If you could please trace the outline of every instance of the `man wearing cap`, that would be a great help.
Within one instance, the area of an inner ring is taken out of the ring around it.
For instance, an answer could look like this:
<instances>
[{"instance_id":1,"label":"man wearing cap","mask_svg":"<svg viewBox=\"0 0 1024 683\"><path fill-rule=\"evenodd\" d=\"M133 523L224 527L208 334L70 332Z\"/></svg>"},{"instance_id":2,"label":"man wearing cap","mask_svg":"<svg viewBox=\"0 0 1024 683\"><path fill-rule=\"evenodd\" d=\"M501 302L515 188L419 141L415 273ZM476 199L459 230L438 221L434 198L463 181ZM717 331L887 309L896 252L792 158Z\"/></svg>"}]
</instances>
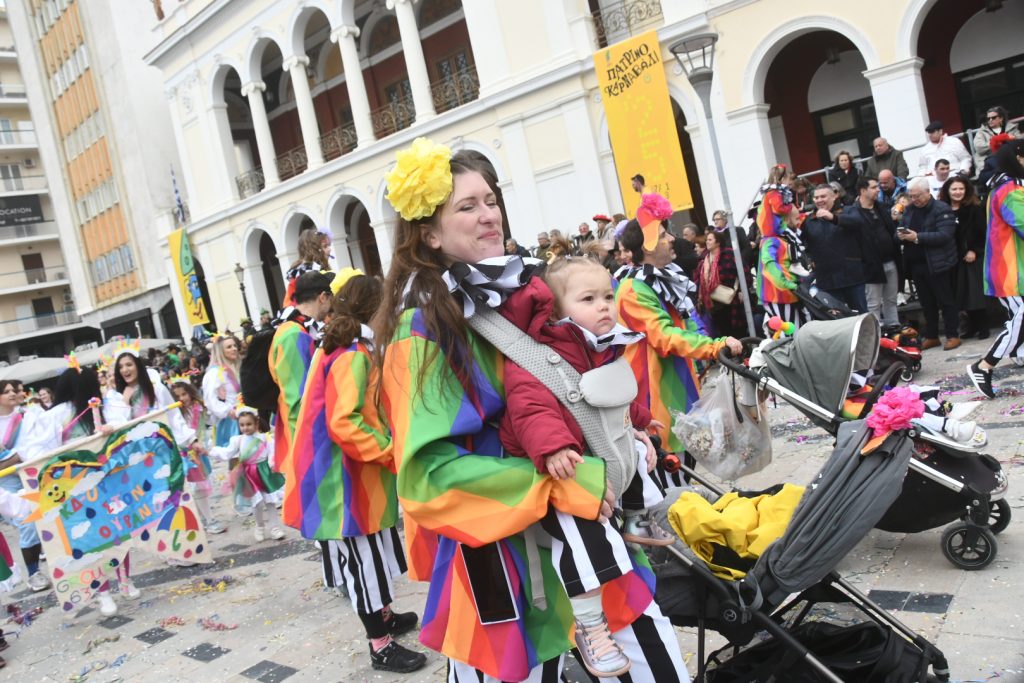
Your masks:
<instances>
[{"instance_id":1,"label":"man wearing cap","mask_svg":"<svg viewBox=\"0 0 1024 683\"><path fill-rule=\"evenodd\" d=\"M609 226L611 222L611 218L603 214L597 214L592 217L592 219L597 225L596 234L597 240L604 240L611 237L611 230Z\"/></svg>"},{"instance_id":2,"label":"man wearing cap","mask_svg":"<svg viewBox=\"0 0 1024 683\"><path fill-rule=\"evenodd\" d=\"M945 159L949 161L952 172L957 173L970 174L971 166L971 157L967 150L959 139L945 135L942 122L937 120L929 123L925 130L929 141L922 147L918 162L918 176L932 175L935 164L939 159Z\"/></svg>"},{"instance_id":3,"label":"man wearing cap","mask_svg":"<svg viewBox=\"0 0 1024 683\"><path fill-rule=\"evenodd\" d=\"M299 412L299 407L308 369L320 335L320 326L331 307L333 274L319 271L307 271L298 277L295 284L294 297L295 305L283 309L277 317L275 331L268 355L268 364L271 375L280 390L278 401L278 415L275 427L274 444L275 456L274 463L277 470L282 472L286 462ZM287 517L282 509L283 521L291 526Z\"/></svg>"}]
</instances>

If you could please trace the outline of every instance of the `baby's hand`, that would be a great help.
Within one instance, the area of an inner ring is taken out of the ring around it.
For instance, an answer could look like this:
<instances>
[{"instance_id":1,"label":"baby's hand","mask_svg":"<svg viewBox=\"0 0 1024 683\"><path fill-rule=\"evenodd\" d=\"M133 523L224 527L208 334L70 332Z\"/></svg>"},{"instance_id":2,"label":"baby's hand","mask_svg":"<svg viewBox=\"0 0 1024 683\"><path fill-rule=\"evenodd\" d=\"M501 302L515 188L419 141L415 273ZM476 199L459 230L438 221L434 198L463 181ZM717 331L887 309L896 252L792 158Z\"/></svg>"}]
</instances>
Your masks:
<instances>
[{"instance_id":1,"label":"baby's hand","mask_svg":"<svg viewBox=\"0 0 1024 683\"><path fill-rule=\"evenodd\" d=\"M648 473L649 472L653 471L657 463L657 454L648 434L640 430L634 430L634 434L635 438L643 443L646 448L646 452L645 459Z\"/></svg>"},{"instance_id":2,"label":"baby's hand","mask_svg":"<svg viewBox=\"0 0 1024 683\"><path fill-rule=\"evenodd\" d=\"M647 430L648 433L656 433L665 430L665 425L658 420L652 419L648 425Z\"/></svg>"},{"instance_id":3,"label":"baby's hand","mask_svg":"<svg viewBox=\"0 0 1024 683\"><path fill-rule=\"evenodd\" d=\"M564 448L545 458L547 472L555 479L565 479L574 478L576 465L583 462L583 458L580 454L569 448Z\"/></svg>"}]
</instances>

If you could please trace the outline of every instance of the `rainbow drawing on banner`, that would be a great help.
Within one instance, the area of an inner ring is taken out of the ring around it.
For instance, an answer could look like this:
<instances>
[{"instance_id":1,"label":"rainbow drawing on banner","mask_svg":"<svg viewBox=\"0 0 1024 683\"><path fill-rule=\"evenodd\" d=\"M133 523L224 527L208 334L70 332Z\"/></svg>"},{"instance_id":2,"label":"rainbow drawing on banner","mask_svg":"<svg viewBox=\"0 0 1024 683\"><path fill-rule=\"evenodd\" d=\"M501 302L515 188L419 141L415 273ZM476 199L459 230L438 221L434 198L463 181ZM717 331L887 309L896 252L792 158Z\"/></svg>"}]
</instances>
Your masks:
<instances>
[{"instance_id":1,"label":"rainbow drawing on banner","mask_svg":"<svg viewBox=\"0 0 1024 683\"><path fill-rule=\"evenodd\" d=\"M86 604L109 580L129 549L137 547L165 557L202 563L213 562L192 496L184 491L185 464L168 425L158 421L146 421L93 439L98 449L81 448L59 454L37 465L29 465L20 471L26 499L38 506L27 519L36 523L47 557L55 592L65 612Z\"/></svg>"}]
</instances>

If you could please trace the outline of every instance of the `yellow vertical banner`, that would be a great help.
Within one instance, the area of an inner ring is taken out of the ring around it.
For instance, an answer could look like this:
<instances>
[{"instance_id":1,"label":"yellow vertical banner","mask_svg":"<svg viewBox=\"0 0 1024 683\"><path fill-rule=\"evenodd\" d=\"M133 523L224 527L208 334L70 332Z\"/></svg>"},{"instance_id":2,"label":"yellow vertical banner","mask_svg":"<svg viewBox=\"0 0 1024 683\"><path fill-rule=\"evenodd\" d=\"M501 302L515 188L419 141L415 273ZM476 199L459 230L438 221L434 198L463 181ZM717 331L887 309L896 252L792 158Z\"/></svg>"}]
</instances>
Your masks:
<instances>
[{"instance_id":1,"label":"yellow vertical banner","mask_svg":"<svg viewBox=\"0 0 1024 683\"><path fill-rule=\"evenodd\" d=\"M644 192L655 192L667 198L675 211L692 208L693 204L672 108L656 31L650 31L610 46L595 53L594 62L607 121L617 174L627 216L634 217L642 196L632 188L631 178L639 173L646 182Z\"/></svg>"},{"instance_id":2,"label":"yellow vertical banner","mask_svg":"<svg viewBox=\"0 0 1024 683\"><path fill-rule=\"evenodd\" d=\"M208 324L209 318L201 294L198 278L196 274L189 241L184 229L173 230L168 236L168 242L171 256L179 286L186 309L190 326Z\"/></svg>"}]
</instances>

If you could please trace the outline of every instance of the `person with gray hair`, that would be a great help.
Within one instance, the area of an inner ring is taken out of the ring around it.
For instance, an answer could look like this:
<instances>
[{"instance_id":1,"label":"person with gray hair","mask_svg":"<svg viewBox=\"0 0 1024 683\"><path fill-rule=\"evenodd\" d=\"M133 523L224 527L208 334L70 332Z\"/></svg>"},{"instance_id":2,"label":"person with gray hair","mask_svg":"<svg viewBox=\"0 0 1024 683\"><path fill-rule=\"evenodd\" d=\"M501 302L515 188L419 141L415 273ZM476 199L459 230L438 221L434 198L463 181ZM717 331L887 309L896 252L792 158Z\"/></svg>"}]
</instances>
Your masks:
<instances>
[{"instance_id":1,"label":"person with gray hair","mask_svg":"<svg viewBox=\"0 0 1024 683\"><path fill-rule=\"evenodd\" d=\"M907 195L910 200L896 235L902 241L905 267L915 284L925 317L923 351L939 346L939 313L941 308L944 329L947 339L944 350L957 349L961 344L959 336L959 314L954 292L954 274L958 259L955 236L956 218L950 205L931 197L929 179L917 176L908 183Z\"/></svg>"}]
</instances>

